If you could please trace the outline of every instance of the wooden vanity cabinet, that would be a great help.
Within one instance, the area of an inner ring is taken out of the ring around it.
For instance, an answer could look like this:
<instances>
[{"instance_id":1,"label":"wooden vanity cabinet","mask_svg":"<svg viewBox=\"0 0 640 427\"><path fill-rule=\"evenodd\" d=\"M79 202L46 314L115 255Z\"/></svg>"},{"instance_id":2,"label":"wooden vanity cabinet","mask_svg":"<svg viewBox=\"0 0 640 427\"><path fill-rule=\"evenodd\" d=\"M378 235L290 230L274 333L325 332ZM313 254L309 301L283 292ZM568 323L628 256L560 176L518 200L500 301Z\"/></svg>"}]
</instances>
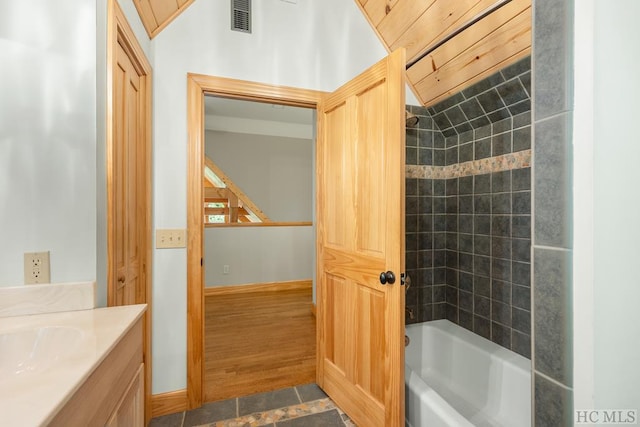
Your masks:
<instances>
[{"instance_id":1,"label":"wooden vanity cabinet","mask_svg":"<svg viewBox=\"0 0 640 427\"><path fill-rule=\"evenodd\" d=\"M144 426L144 376L143 353L143 337L142 318L140 318L120 340L102 362L91 374L57 414L49 425L66 427L75 426L120 426L135 427Z\"/></svg>"}]
</instances>

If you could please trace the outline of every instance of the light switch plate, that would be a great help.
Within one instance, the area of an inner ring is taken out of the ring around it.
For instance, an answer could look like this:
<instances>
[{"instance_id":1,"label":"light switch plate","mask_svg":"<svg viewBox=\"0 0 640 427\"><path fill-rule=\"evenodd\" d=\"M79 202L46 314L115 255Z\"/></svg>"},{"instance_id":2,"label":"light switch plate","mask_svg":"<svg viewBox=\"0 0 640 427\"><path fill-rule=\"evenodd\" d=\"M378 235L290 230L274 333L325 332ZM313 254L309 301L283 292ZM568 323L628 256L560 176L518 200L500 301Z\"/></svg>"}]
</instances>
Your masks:
<instances>
[{"instance_id":1,"label":"light switch plate","mask_svg":"<svg viewBox=\"0 0 640 427\"><path fill-rule=\"evenodd\" d=\"M50 255L49 250L45 252L24 253L24 280L25 284L41 284L50 283Z\"/></svg>"},{"instance_id":2,"label":"light switch plate","mask_svg":"<svg viewBox=\"0 0 640 427\"><path fill-rule=\"evenodd\" d=\"M186 247L186 229L156 229L156 248L182 248Z\"/></svg>"}]
</instances>

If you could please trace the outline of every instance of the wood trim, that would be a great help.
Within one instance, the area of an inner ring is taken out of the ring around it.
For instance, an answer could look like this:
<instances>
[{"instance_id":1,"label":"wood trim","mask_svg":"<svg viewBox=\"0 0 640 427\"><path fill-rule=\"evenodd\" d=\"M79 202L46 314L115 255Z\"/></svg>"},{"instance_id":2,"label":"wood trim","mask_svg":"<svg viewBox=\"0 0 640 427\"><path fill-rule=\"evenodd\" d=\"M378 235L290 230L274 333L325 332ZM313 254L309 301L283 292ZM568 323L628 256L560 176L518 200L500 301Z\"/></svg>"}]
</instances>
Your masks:
<instances>
[{"instance_id":1,"label":"wood trim","mask_svg":"<svg viewBox=\"0 0 640 427\"><path fill-rule=\"evenodd\" d=\"M187 410L188 403L187 396L187 389L183 389L170 392L152 395L151 400L151 417L153 418Z\"/></svg>"},{"instance_id":2,"label":"wood trim","mask_svg":"<svg viewBox=\"0 0 640 427\"><path fill-rule=\"evenodd\" d=\"M203 359L204 355L204 293L202 264L203 254L204 207L202 202L203 188L204 148L204 95L209 94L230 98L257 101L315 109L326 92L281 86L189 73L187 76L188 172L187 181L187 356L187 390L188 410L202 405L204 393L203 387L204 381Z\"/></svg>"},{"instance_id":3,"label":"wood trim","mask_svg":"<svg viewBox=\"0 0 640 427\"><path fill-rule=\"evenodd\" d=\"M205 224L205 228L217 228L240 227L259 227L290 226L313 226L313 223L309 221L302 221L298 222L279 222L257 223L253 223L249 222L245 223L211 223Z\"/></svg>"},{"instance_id":4,"label":"wood trim","mask_svg":"<svg viewBox=\"0 0 640 427\"><path fill-rule=\"evenodd\" d=\"M306 280L297 280L281 282L256 283L248 284L234 285L211 287L205 287L204 292L204 297L212 296L233 294L257 292L272 292L305 289L312 289L312 279Z\"/></svg>"},{"instance_id":5,"label":"wood trim","mask_svg":"<svg viewBox=\"0 0 640 427\"><path fill-rule=\"evenodd\" d=\"M141 89L143 93L145 113L143 131L146 144L144 159L146 170L144 186L146 208L144 223L141 227L145 231L139 245L143 260L141 272L144 291L144 303L148 304L144 316L143 358L144 368L145 424L151 419L152 359L151 355L152 311L151 295L152 253L152 140L151 136L152 110L152 68L146 56L126 18L124 13L116 0L107 0L107 58L106 141L107 209L107 303L110 307L115 304L115 290L112 286L115 282L115 208L113 179L114 167L114 130L115 125L113 69L116 65L116 54L118 42L122 42L135 67L141 75Z\"/></svg>"}]
</instances>

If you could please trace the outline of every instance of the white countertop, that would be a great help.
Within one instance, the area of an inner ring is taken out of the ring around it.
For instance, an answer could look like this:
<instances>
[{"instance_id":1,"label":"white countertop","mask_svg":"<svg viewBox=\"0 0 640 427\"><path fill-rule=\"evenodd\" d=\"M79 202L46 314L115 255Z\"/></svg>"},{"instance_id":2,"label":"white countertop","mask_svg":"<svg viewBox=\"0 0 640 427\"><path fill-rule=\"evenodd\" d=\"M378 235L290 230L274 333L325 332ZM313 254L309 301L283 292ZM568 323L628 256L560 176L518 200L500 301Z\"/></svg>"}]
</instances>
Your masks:
<instances>
[{"instance_id":1,"label":"white countertop","mask_svg":"<svg viewBox=\"0 0 640 427\"><path fill-rule=\"evenodd\" d=\"M0 425L23 426L27 427L46 425L83 383L145 311L146 305L136 305L85 310L0 318ZM21 373L13 374L15 364L11 354L11 345L16 342L15 338L26 332L26 336L33 330L33 337L40 328L49 328L48 332L55 332L50 335L49 342L41 340L33 347L34 363L28 363ZM57 357L43 357L50 352L59 353ZM62 349L54 347L61 342L67 343Z\"/></svg>"}]
</instances>

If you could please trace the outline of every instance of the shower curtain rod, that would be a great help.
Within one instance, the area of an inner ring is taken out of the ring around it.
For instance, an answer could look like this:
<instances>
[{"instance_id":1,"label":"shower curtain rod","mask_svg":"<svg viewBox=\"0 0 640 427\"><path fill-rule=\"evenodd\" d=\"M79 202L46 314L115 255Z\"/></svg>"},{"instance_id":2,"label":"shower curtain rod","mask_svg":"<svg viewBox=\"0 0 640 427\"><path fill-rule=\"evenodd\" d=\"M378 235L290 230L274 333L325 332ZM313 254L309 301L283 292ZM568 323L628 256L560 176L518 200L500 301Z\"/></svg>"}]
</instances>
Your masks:
<instances>
[{"instance_id":1,"label":"shower curtain rod","mask_svg":"<svg viewBox=\"0 0 640 427\"><path fill-rule=\"evenodd\" d=\"M407 70L448 41L473 25L501 8L513 0L501 0L483 12L477 15L473 18L427 49L417 58L407 64L405 69Z\"/></svg>"}]
</instances>

